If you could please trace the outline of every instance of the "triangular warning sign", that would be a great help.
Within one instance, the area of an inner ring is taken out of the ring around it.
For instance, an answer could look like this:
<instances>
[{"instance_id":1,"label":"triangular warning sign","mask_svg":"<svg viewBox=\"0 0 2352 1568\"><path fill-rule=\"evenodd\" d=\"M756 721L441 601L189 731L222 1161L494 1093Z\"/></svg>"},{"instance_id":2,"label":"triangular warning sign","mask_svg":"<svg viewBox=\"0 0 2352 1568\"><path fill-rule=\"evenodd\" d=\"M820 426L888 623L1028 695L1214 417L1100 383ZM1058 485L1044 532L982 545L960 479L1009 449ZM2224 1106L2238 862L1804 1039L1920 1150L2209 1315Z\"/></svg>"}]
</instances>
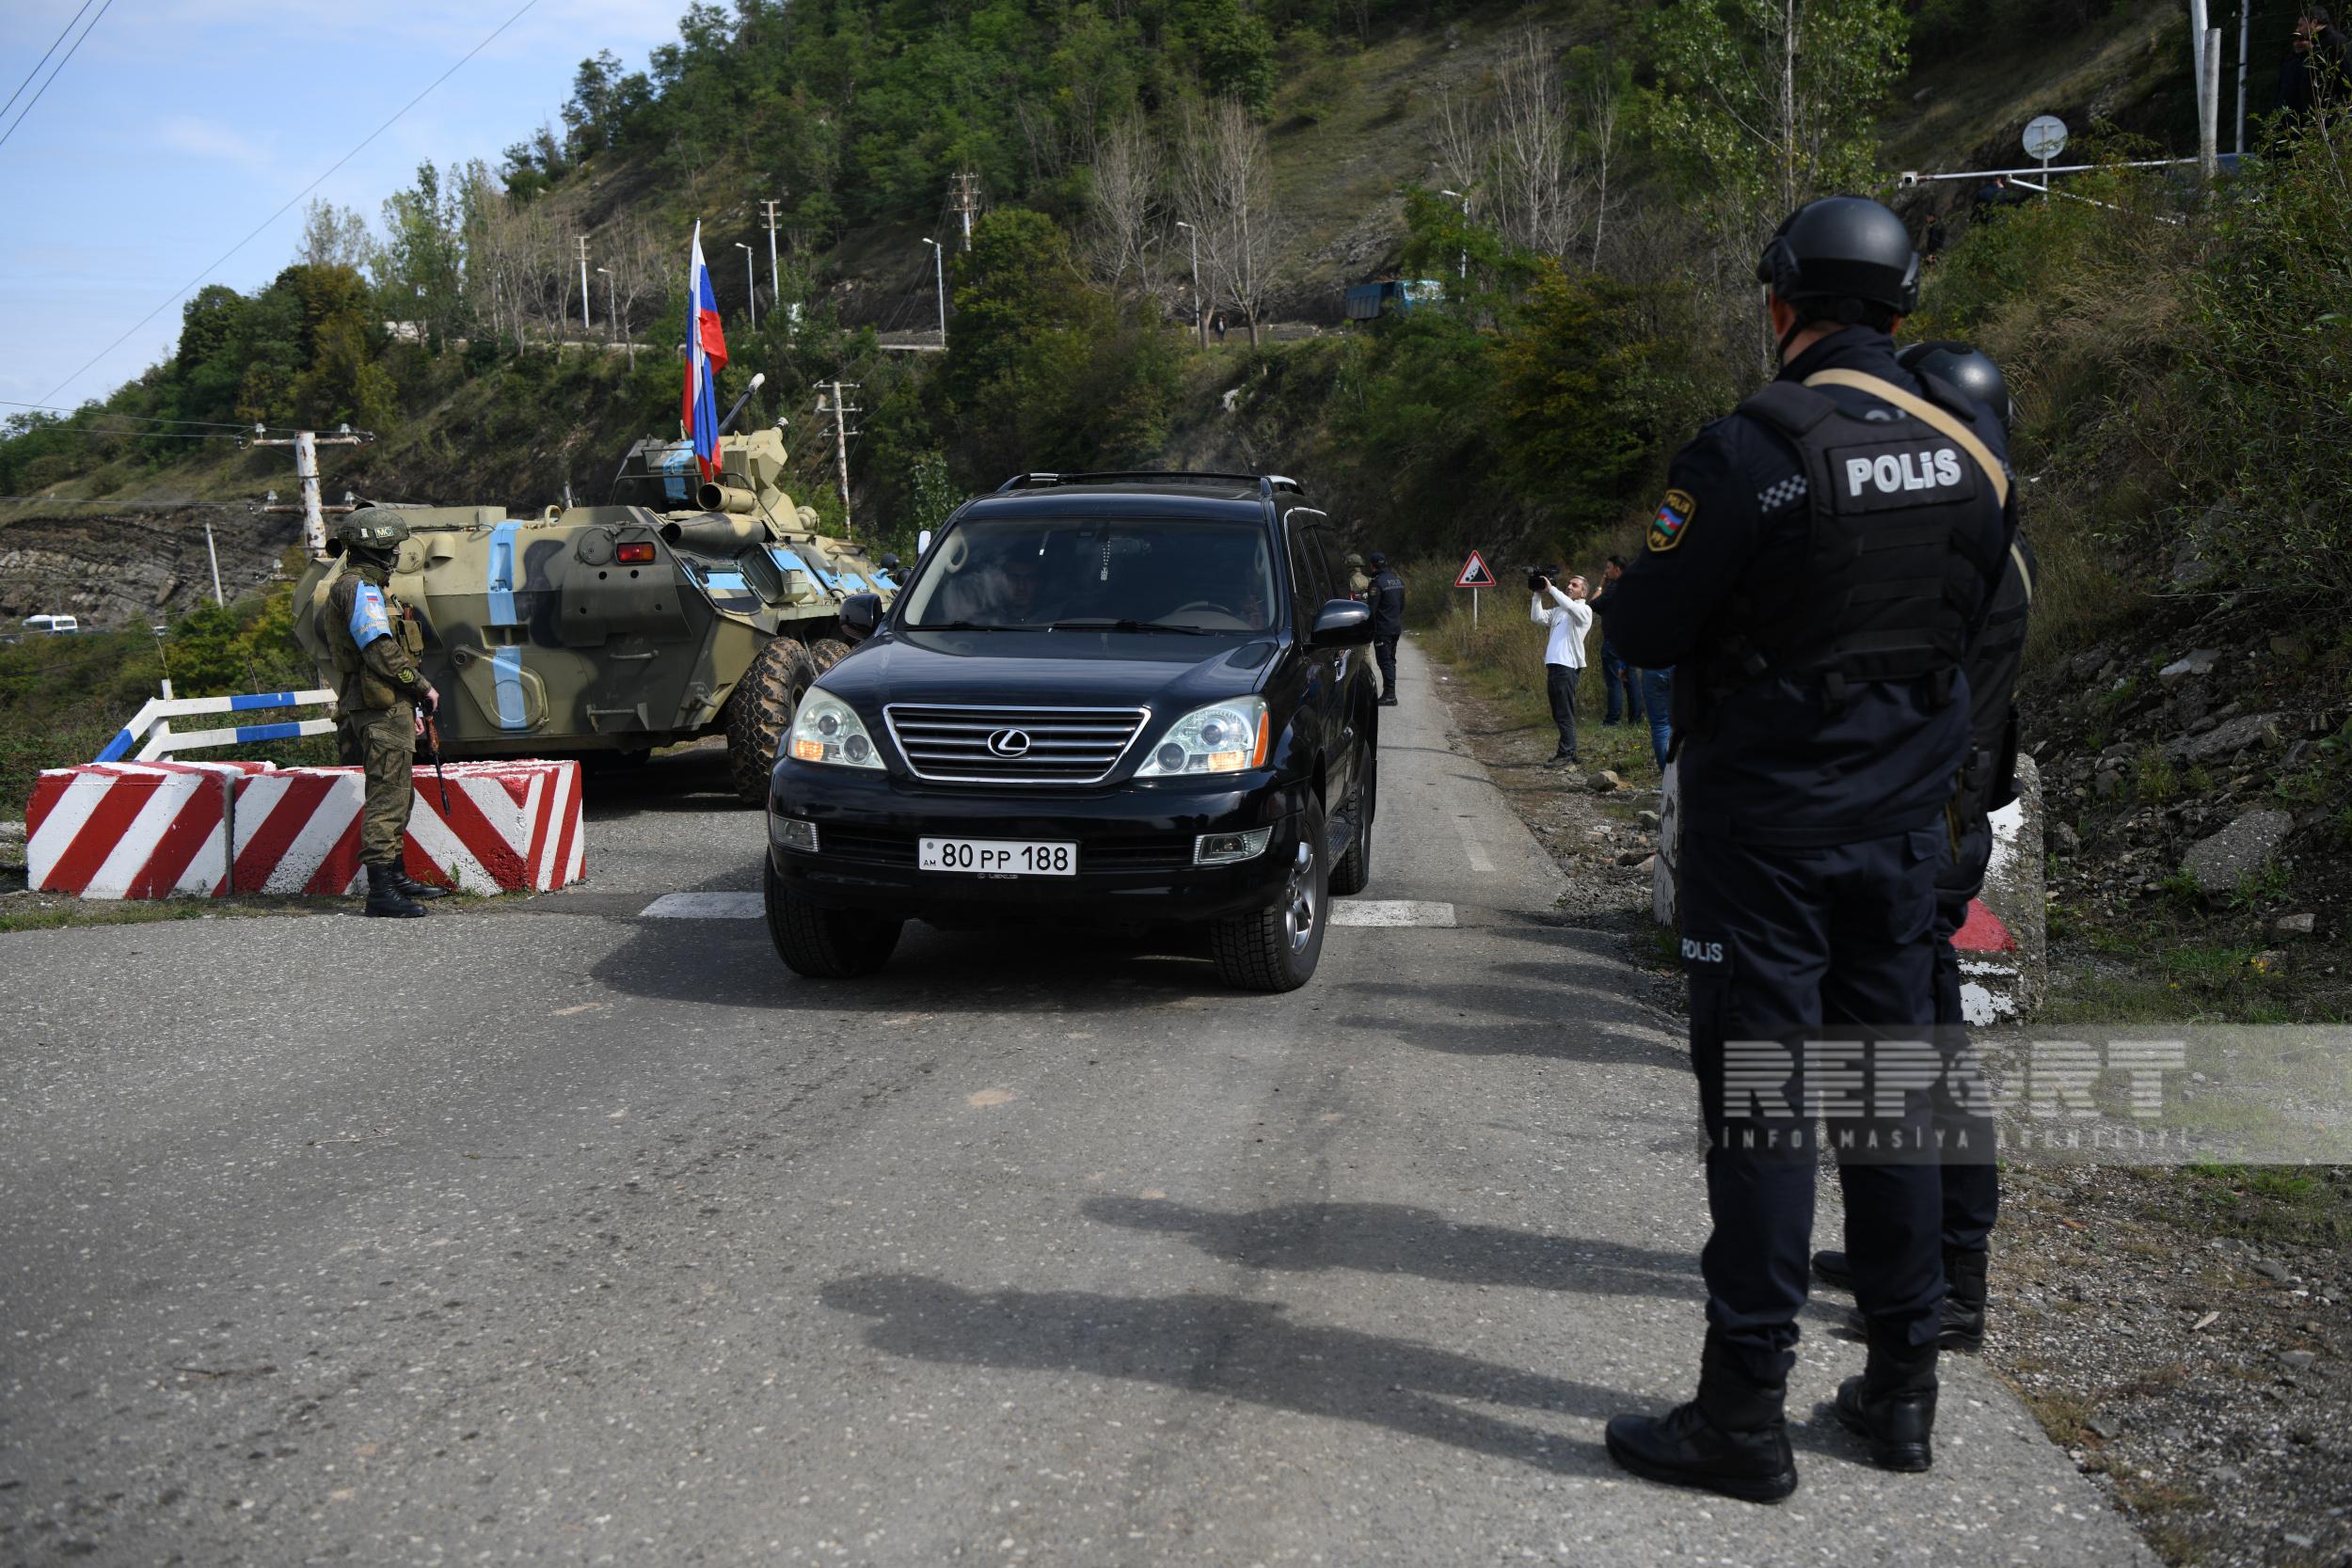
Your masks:
<instances>
[{"instance_id":1,"label":"triangular warning sign","mask_svg":"<svg viewBox=\"0 0 2352 1568\"><path fill-rule=\"evenodd\" d=\"M1478 551L1474 550L1470 553L1455 582L1455 586L1479 589L1490 589L1499 586L1497 580Z\"/></svg>"}]
</instances>

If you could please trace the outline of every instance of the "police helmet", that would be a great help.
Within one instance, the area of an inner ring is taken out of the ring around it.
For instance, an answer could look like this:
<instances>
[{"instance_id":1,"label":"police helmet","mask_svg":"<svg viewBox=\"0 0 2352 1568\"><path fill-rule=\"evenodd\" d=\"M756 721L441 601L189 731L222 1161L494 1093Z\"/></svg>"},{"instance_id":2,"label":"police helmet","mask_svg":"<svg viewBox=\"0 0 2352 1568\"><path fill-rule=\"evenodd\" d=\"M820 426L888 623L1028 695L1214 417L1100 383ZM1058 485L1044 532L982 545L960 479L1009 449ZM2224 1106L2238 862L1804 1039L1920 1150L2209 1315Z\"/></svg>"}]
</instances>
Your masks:
<instances>
[{"instance_id":1,"label":"police helmet","mask_svg":"<svg viewBox=\"0 0 2352 1568\"><path fill-rule=\"evenodd\" d=\"M1850 324L1864 318L1857 306L1876 306L1895 315L1909 315L1917 306L1920 265L1904 221L1880 202L1860 197L1828 197L1806 203L1784 220L1760 256L1755 275L1777 298L1813 319L1833 318Z\"/></svg>"},{"instance_id":2,"label":"police helmet","mask_svg":"<svg viewBox=\"0 0 2352 1568\"><path fill-rule=\"evenodd\" d=\"M410 535L406 522L395 513L369 506L347 514L338 520L330 536L331 553L358 553L389 558Z\"/></svg>"},{"instance_id":3,"label":"police helmet","mask_svg":"<svg viewBox=\"0 0 2352 1568\"><path fill-rule=\"evenodd\" d=\"M1383 552L1374 551L1366 558L1369 563L1374 569L1377 570L1385 567L1388 560Z\"/></svg>"},{"instance_id":4,"label":"police helmet","mask_svg":"<svg viewBox=\"0 0 2352 1568\"><path fill-rule=\"evenodd\" d=\"M2001 371L1987 355L1966 343L1947 341L1931 341L1909 345L1898 355L1899 363L1915 373L1931 374L1952 385L1971 400L1994 413L2006 432L2010 426L2013 405Z\"/></svg>"}]
</instances>

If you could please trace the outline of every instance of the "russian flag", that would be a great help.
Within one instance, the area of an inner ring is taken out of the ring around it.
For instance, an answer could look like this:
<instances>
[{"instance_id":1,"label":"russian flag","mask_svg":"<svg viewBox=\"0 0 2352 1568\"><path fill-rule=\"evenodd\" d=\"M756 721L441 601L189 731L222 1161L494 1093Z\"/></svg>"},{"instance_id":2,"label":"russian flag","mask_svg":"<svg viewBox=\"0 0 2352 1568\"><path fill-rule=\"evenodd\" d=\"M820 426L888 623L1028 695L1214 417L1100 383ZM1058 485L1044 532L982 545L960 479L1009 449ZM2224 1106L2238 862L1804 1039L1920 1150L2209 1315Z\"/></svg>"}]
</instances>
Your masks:
<instances>
[{"instance_id":1,"label":"russian flag","mask_svg":"<svg viewBox=\"0 0 2352 1568\"><path fill-rule=\"evenodd\" d=\"M697 220L693 234L689 283L690 310L688 354L681 408L681 425L691 433L693 450L704 480L713 480L719 471L718 424L721 417L715 386L715 372L727 363L727 353L711 279L700 244L700 226Z\"/></svg>"}]
</instances>

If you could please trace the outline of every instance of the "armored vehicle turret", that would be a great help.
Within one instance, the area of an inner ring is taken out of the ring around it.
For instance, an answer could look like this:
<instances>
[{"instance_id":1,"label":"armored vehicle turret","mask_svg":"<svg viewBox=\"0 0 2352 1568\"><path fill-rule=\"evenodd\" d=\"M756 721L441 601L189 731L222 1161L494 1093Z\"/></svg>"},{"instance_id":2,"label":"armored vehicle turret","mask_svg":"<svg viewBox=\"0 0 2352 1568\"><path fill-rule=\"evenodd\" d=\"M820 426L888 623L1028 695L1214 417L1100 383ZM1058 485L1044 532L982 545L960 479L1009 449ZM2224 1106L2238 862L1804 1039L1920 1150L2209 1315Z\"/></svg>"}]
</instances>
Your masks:
<instances>
[{"instance_id":1,"label":"armored vehicle turret","mask_svg":"<svg viewBox=\"0 0 2352 1568\"><path fill-rule=\"evenodd\" d=\"M655 747L723 733L734 783L746 802L763 801L778 743L809 685L847 651L838 609L860 592L894 597L893 558L872 561L856 544L818 534L814 510L796 507L784 489L787 452L778 428L721 436L721 472L705 481L688 443L646 438L629 449L606 505L559 508L522 517L497 506L398 506L412 536L401 548L391 590L425 618L424 673L441 693L440 741L448 759L575 755L592 763L641 761ZM315 621L342 562L316 562L296 590L296 639L326 666Z\"/></svg>"}]
</instances>

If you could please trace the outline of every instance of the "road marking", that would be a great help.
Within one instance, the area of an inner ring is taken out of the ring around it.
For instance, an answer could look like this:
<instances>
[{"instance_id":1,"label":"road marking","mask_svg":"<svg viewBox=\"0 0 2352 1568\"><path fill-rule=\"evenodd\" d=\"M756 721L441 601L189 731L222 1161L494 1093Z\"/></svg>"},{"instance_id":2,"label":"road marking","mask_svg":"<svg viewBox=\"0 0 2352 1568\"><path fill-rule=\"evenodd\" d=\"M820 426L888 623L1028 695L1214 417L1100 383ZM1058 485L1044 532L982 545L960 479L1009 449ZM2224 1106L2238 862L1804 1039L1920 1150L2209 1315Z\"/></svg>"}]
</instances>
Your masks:
<instances>
[{"instance_id":1,"label":"road marking","mask_svg":"<svg viewBox=\"0 0 2352 1568\"><path fill-rule=\"evenodd\" d=\"M1331 924L1338 927L1422 927L1454 928L1456 925L1454 905L1445 902L1354 899L1335 902L1331 908Z\"/></svg>"},{"instance_id":2,"label":"road marking","mask_svg":"<svg viewBox=\"0 0 2352 1568\"><path fill-rule=\"evenodd\" d=\"M1495 866L1485 850L1473 838L1470 829L1464 824L1469 819L1466 816L1457 814L1454 819L1454 826L1464 846L1469 863L1473 871L1483 874L1493 874Z\"/></svg>"},{"instance_id":3,"label":"road marking","mask_svg":"<svg viewBox=\"0 0 2352 1568\"><path fill-rule=\"evenodd\" d=\"M717 919L760 919L764 913L762 895L756 892L688 892L664 895L640 911L641 918Z\"/></svg>"}]
</instances>

